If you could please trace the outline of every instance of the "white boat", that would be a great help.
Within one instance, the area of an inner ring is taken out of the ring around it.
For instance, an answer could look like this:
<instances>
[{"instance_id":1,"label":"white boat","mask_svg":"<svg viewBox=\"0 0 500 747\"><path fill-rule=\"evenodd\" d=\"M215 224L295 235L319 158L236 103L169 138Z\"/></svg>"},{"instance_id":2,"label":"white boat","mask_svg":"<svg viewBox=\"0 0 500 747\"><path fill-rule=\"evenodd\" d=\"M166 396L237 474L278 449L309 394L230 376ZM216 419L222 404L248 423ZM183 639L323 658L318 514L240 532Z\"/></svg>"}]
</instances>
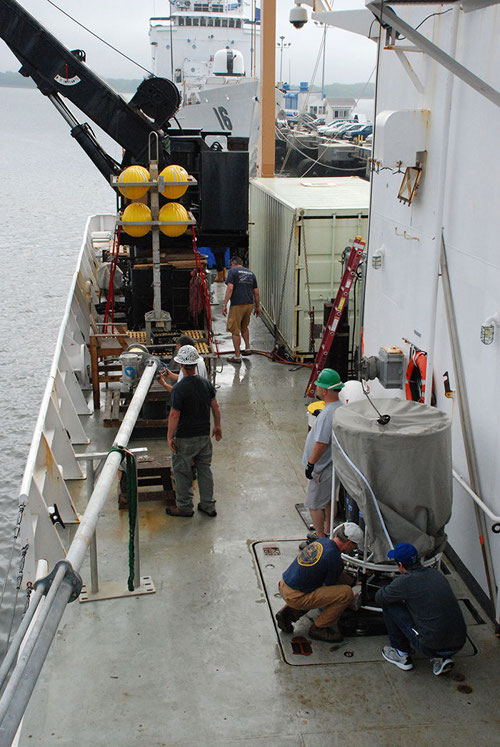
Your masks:
<instances>
[{"instance_id":1,"label":"white boat","mask_svg":"<svg viewBox=\"0 0 500 747\"><path fill-rule=\"evenodd\" d=\"M192 128L231 134L239 138L249 138L258 94L260 61L258 52L259 46L260 23L258 13L250 14L251 5L240 0L211 0L207 2L196 2L192 0L174 0L166 5L169 11L168 15L150 18L150 38L154 75L168 78L176 83L181 94L181 109L176 118L183 129Z\"/></svg>"}]
</instances>

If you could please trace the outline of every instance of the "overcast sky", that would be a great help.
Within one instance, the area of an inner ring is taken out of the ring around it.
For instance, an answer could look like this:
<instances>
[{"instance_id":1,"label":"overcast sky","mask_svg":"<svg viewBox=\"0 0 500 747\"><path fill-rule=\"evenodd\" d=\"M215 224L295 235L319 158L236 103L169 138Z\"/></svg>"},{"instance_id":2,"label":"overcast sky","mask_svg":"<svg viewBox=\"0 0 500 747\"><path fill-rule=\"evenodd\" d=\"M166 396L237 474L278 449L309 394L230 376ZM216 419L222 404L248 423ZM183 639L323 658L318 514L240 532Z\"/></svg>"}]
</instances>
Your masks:
<instances>
[{"instance_id":1,"label":"overcast sky","mask_svg":"<svg viewBox=\"0 0 500 747\"><path fill-rule=\"evenodd\" d=\"M148 30L150 17L167 15L169 10L169 0L74 0L56 0L58 5L87 27L149 70L151 66ZM145 73L138 67L111 50L67 18L45 0L22 0L21 4L68 48L83 48L87 53L87 63L98 75L109 78L141 78ZM336 82L346 83L367 81L374 67L376 48L374 42L340 30L331 28L328 32L325 71L325 83ZM311 80L323 32L322 28L310 20L302 29L295 29L288 21L289 12L293 4L292 0L277 0L277 40L282 35L292 45L283 52L283 78L296 83L302 80ZM17 70L20 64L4 43L0 39L0 71ZM335 9L364 7L363 0L339 0L335 4ZM316 84L321 84L321 62L316 78ZM279 70L279 50L277 50L277 70Z\"/></svg>"}]
</instances>

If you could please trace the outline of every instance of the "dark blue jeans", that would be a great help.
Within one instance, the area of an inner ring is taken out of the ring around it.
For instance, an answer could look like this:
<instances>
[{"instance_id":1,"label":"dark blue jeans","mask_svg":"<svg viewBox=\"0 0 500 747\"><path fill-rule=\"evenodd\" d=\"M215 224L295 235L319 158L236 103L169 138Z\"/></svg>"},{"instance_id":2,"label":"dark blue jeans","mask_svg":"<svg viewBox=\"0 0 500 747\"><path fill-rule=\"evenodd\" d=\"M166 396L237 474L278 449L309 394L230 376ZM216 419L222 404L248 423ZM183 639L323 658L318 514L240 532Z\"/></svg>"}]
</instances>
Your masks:
<instances>
[{"instance_id":1,"label":"dark blue jeans","mask_svg":"<svg viewBox=\"0 0 500 747\"><path fill-rule=\"evenodd\" d=\"M406 605L402 603L395 603L383 607L384 620L387 628L391 646L401 651L410 654L412 647L429 657L444 656L453 656L459 649L437 651L430 649L423 644L419 632L416 630L414 621Z\"/></svg>"}]
</instances>

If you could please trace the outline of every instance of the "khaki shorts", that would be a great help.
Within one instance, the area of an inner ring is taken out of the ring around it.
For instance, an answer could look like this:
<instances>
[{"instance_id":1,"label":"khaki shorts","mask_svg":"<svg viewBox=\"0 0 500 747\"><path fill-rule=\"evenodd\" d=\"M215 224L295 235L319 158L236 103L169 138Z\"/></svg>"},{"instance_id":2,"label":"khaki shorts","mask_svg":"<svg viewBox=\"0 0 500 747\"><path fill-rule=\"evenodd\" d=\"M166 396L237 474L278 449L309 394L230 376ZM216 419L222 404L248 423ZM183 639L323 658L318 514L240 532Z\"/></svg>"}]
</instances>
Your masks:
<instances>
[{"instance_id":1,"label":"khaki shorts","mask_svg":"<svg viewBox=\"0 0 500 747\"><path fill-rule=\"evenodd\" d=\"M253 308L253 304L240 305L230 306L227 322L227 331L236 335L247 329L249 325L251 315Z\"/></svg>"},{"instance_id":2,"label":"khaki shorts","mask_svg":"<svg viewBox=\"0 0 500 747\"><path fill-rule=\"evenodd\" d=\"M314 476L313 479L308 481L307 490L304 504L307 509L321 509L327 507L331 499L333 472L331 468L326 468L318 476Z\"/></svg>"}]
</instances>

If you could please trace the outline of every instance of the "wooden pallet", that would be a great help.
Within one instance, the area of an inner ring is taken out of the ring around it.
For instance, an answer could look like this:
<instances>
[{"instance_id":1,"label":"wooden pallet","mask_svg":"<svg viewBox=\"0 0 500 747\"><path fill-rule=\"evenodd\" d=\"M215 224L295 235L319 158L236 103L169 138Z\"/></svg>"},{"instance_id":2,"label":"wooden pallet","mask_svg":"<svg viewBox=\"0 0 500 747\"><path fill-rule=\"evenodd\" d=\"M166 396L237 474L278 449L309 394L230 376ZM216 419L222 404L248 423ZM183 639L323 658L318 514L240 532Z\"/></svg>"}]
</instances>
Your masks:
<instances>
[{"instance_id":1,"label":"wooden pallet","mask_svg":"<svg viewBox=\"0 0 500 747\"><path fill-rule=\"evenodd\" d=\"M114 390L108 389L106 393L103 423L103 427L112 427L119 428L125 415L130 397L124 399L119 390ZM168 426L168 418L154 419L147 419L139 417L135 424L135 428L164 428L166 438L166 430ZM159 385L156 386L162 390L155 389L156 382L154 382L155 391L150 391L146 401L155 401L153 400L164 401L168 397L168 393Z\"/></svg>"},{"instance_id":2,"label":"wooden pallet","mask_svg":"<svg viewBox=\"0 0 500 747\"><path fill-rule=\"evenodd\" d=\"M136 458L137 472L138 501L164 501L166 505L176 505L175 483L169 454L158 454L156 455L141 455ZM118 497L118 505L120 509L128 507L126 491L126 473L122 472L120 483L120 491ZM160 490L150 490L154 486L163 488Z\"/></svg>"}]
</instances>

